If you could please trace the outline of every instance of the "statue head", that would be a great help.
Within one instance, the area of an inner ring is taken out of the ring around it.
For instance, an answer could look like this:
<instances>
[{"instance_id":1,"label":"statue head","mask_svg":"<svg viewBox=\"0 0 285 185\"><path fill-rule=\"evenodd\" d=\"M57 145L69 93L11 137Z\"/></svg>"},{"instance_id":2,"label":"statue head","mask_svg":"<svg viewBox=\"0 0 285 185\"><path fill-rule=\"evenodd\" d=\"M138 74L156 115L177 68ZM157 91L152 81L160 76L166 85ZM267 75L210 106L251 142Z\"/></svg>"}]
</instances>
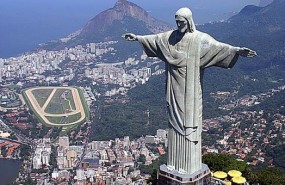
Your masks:
<instances>
[{"instance_id":1,"label":"statue head","mask_svg":"<svg viewBox=\"0 0 285 185\"><path fill-rule=\"evenodd\" d=\"M190 9L186 7L182 8L181 8L176 12L175 17L176 22L178 29L181 33L190 32L194 32L196 29L192 16L192 13Z\"/></svg>"}]
</instances>

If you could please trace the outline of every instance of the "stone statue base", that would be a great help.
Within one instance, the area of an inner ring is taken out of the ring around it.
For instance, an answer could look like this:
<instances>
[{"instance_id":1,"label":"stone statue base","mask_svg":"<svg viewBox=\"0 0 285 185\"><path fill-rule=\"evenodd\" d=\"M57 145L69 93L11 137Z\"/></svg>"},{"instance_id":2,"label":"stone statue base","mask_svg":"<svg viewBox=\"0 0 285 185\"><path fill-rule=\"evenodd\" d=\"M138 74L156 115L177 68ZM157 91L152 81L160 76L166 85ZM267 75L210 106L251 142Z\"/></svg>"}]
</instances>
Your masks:
<instances>
[{"instance_id":1,"label":"stone statue base","mask_svg":"<svg viewBox=\"0 0 285 185\"><path fill-rule=\"evenodd\" d=\"M175 170L171 170L165 165L161 165L159 170L158 177L158 185L210 185L211 183L211 174L210 170L206 164L202 164L202 169L194 173L190 174L182 174Z\"/></svg>"}]
</instances>

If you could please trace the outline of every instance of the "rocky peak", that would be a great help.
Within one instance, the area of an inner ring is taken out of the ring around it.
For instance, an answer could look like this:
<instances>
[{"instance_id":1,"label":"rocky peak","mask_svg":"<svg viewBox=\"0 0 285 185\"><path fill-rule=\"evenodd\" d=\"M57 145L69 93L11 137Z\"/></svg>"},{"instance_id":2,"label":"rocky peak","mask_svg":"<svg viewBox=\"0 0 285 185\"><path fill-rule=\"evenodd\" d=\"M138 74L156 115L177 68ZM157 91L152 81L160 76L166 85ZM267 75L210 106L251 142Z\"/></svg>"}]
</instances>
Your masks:
<instances>
[{"instance_id":1,"label":"rocky peak","mask_svg":"<svg viewBox=\"0 0 285 185\"><path fill-rule=\"evenodd\" d=\"M137 5L126 0L119 0L115 3L114 7L104 11L100 13L88 22L82 30L81 34L87 35L85 34L96 34L96 32L101 31L105 31L111 25L116 21L121 21L125 19L127 17L131 17L138 20L139 21L143 21L151 32L158 32L169 29L168 25L151 17L145 10Z\"/></svg>"},{"instance_id":2,"label":"rocky peak","mask_svg":"<svg viewBox=\"0 0 285 185\"><path fill-rule=\"evenodd\" d=\"M130 2L129 2L126 0L118 0L115 4L114 8L122 6L125 6L129 4L134 4Z\"/></svg>"},{"instance_id":3,"label":"rocky peak","mask_svg":"<svg viewBox=\"0 0 285 185\"><path fill-rule=\"evenodd\" d=\"M115 11L116 11L121 14L120 18L123 18L124 16L128 16L139 19L140 20L147 21L150 17L146 11L142 8L133 3L129 2L125 0L118 0L112 9Z\"/></svg>"}]
</instances>

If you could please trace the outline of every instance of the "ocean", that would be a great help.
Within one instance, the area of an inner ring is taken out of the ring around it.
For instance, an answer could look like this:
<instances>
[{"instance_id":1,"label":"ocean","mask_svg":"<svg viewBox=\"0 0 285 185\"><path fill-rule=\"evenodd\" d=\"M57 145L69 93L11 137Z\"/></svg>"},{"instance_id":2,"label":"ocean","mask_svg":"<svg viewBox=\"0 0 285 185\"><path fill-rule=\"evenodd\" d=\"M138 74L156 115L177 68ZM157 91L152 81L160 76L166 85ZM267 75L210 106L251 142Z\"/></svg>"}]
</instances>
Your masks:
<instances>
[{"instance_id":1,"label":"ocean","mask_svg":"<svg viewBox=\"0 0 285 185\"><path fill-rule=\"evenodd\" d=\"M42 1L34 0L0 0L0 58L6 58L16 56L33 49L37 48L39 44L65 37L69 34L81 29L87 22L100 12L111 7L114 2L106 3L101 2L103 1L84 0L84 4L81 0L40 0Z\"/></svg>"}]
</instances>

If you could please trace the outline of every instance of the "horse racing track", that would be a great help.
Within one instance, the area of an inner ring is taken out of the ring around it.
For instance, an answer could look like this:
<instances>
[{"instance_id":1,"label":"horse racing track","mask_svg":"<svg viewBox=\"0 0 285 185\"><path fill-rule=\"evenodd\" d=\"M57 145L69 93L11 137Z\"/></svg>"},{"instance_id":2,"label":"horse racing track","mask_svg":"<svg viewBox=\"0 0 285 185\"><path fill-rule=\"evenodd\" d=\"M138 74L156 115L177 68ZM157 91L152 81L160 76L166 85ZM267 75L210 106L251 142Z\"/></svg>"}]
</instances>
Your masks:
<instances>
[{"instance_id":1,"label":"horse racing track","mask_svg":"<svg viewBox=\"0 0 285 185\"><path fill-rule=\"evenodd\" d=\"M65 126L72 125L84 122L86 120L86 116L88 115L87 111L86 103L84 99L79 91L82 91L78 88L72 87L35 87L37 88L26 89L23 93L28 106L35 114L39 119L39 120L45 124L55 126Z\"/></svg>"}]
</instances>

